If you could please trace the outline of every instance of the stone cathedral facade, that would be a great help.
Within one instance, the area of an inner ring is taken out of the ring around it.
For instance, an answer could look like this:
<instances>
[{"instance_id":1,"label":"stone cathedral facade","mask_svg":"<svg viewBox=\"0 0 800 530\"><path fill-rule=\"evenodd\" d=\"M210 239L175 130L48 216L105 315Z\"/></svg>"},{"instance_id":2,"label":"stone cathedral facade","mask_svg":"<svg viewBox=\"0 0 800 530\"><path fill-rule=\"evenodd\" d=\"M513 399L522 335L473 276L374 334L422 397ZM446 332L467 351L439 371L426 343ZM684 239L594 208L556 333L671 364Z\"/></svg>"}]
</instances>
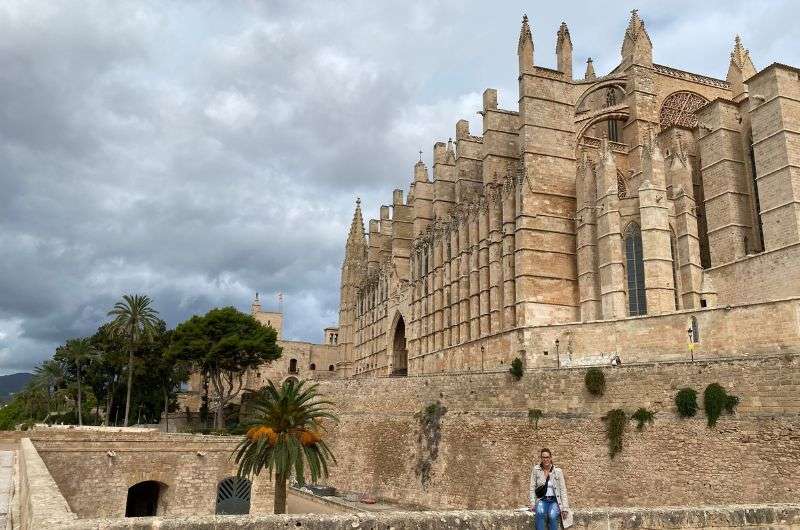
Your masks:
<instances>
[{"instance_id":1,"label":"stone cathedral facade","mask_svg":"<svg viewBox=\"0 0 800 530\"><path fill-rule=\"evenodd\" d=\"M407 191L398 188L365 229L360 201L356 205L342 266L337 369L340 376L355 377L500 370L519 357L527 367L601 364L618 355L623 362L716 357L798 348L800 340L800 70L775 63L758 72L737 35L725 81L652 62L653 46L642 19L633 11L622 41L620 62L608 75L596 75L590 58L582 75L573 74L573 47L568 26L562 23L555 36L556 70L536 65L533 30L526 16L523 20L517 50L519 61L519 101L517 111L498 108L496 89L484 91L481 135L475 134L464 119L455 124L455 139L434 143L432 172L420 159Z\"/></svg>"}]
</instances>

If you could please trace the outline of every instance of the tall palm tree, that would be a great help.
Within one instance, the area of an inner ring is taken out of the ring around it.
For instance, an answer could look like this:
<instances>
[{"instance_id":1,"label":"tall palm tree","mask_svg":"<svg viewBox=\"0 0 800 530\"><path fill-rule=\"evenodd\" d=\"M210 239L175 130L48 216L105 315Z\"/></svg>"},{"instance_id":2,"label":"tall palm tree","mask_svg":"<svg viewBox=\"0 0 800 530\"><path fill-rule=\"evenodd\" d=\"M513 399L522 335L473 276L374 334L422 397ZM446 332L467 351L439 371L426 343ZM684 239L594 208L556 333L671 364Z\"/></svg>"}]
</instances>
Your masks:
<instances>
[{"instance_id":1,"label":"tall palm tree","mask_svg":"<svg viewBox=\"0 0 800 530\"><path fill-rule=\"evenodd\" d=\"M64 352L64 357L75 364L77 377L77 396L78 424L82 427L82 394L81 375L83 367L97 357L97 353L92 346L88 338L68 340Z\"/></svg>"},{"instance_id":2,"label":"tall palm tree","mask_svg":"<svg viewBox=\"0 0 800 530\"><path fill-rule=\"evenodd\" d=\"M129 420L133 367L133 350L142 341L151 341L156 331L159 320L157 311L151 307L152 300L147 295L129 295L125 294L122 301L116 303L113 309L109 311L108 316L113 316L114 320L110 324L112 332L124 338L129 355L128 366L128 378L124 426L128 426Z\"/></svg>"},{"instance_id":3,"label":"tall palm tree","mask_svg":"<svg viewBox=\"0 0 800 530\"><path fill-rule=\"evenodd\" d=\"M262 390L252 394L247 404L247 414L245 423L249 428L243 441L237 446L234 455L240 477L256 476L266 468L271 476L275 472L274 513L278 514L286 512L286 489L289 475L293 470L299 482L304 482L305 466L309 470L312 482L328 475L328 461L336 462L335 458L323 440L321 420L327 419L338 423L338 419L331 411L332 402L318 398L316 384L305 386L306 381L295 382L290 379L277 388L271 380Z\"/></svg>"},{"instance_id":4,"label":"tall palm tree","mask_svg":"<svg viewBox=\"0 0 800 530\"><path fill-rule=\"evenodd\" d=\"M62 365L54 359L45 361L34 369L34 374L31 380L31 386L43 392L47 399L47 413L52 412L51 407L56 391L65 379L65 375Z\"/></svg>"}]
</instances>

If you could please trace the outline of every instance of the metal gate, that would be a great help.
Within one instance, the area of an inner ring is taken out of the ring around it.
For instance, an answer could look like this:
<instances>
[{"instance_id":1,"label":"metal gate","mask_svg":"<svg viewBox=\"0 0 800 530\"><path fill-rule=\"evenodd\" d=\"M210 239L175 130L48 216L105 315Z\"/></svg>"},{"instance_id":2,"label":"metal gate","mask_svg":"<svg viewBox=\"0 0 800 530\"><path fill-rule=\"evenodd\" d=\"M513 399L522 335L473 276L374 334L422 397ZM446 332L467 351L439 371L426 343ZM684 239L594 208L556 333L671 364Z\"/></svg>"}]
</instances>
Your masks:
<instances>
[{"instance_id":1,"label":"metal gate","mask_svg":"<svg viewBox=\"0 0 800 530\"><path fill-rule=\"evenodd\" d=\"M250 509L251 483L248 479L237 477L229 477L221 481L218 486L216 509L216 514L223 515L235 515L248 514Z\"/></svg>"}]
</instances>

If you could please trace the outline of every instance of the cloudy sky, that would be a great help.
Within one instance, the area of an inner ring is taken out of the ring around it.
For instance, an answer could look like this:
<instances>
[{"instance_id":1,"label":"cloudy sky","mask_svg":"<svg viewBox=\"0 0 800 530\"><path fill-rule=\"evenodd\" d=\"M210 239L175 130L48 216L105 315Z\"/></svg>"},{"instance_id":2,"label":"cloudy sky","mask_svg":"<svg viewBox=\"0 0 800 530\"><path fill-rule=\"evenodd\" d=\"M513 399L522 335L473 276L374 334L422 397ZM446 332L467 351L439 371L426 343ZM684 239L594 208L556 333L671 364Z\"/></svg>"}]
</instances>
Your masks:
<instances>
[{"instance_id":1,"label":"cloudy sky","mask_svg":"<svg viewBox=\"0 0 800 530\"><path fill-rule=\"evenodd\" d=\"M420 148L428 163L433 142L453 135L456 119L467 118L479 132L476 116L483 88L499 88L501 107L516 108L516 48L521 14L527 11L533 26L537 65L554 66L555 32L562 19L568 22L575 47L575 72L582 73L586 56L593 57L599 75L616 65L629 10L638 6L653 40L656 62L724 78L734 33L740 32L758 69L776 61L799 65L796 2L569 2L449 0L265 2L27 1L3 0L0 9L0 374L31 369L65 339L92 333L122 293L148 293L170 326L215 306L232 305L246 311L255 291L261 292L264 306L275 306L277 292L285 292L285 337L319 341L322 328L337 321L339 267L355 197L363 197L366 216L375 216L395 187L406 187Z\"/></svg>"}]
</instances>

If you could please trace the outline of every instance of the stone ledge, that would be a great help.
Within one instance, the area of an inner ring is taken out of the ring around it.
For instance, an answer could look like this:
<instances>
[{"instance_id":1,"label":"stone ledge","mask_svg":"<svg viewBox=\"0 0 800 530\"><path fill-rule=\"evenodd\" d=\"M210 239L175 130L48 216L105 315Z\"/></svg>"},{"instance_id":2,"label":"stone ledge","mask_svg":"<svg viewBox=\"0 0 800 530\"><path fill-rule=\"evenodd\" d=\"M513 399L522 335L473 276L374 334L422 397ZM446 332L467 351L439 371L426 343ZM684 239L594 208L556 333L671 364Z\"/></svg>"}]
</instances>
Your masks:
<instances>
[{"instance_id":1,"label":"stone ledge","mask_svg":"<svg viewBox=\"0 0 800 530\"><path fill-rule=\"evenodd\" d=\"M533 527L533 515L526 511L477 510L473 511L449 511L362 513L346 515L313 515L214 516L175 518L99 519L79 521L61 528L76 530L102 529L107 530L136 529L141 530L157 528L163 530L183 529L210 530L281 528L303 528L307 530L357 529L440 530L456 528L469 529L528 530ZM576 511L574 529L589 530L658 529L670 530L711 528L722 529L768 527L773 530L800 529L800 504L762 505L711 506L691 508L612 509L604 510Z\"/></svg>"},{"instance_id":2,"label":"stone ledge","mask_svg":"<svg viewBox=\"0 0 800 530\"><path fill-rule=\"evenodd\" d=\"M72 511L29 438L23 438L20 443L19 471L20 489L20 520L22 528L40 529L49 528L61 528L78 518Z\"/></svg>"}]
</instances>

